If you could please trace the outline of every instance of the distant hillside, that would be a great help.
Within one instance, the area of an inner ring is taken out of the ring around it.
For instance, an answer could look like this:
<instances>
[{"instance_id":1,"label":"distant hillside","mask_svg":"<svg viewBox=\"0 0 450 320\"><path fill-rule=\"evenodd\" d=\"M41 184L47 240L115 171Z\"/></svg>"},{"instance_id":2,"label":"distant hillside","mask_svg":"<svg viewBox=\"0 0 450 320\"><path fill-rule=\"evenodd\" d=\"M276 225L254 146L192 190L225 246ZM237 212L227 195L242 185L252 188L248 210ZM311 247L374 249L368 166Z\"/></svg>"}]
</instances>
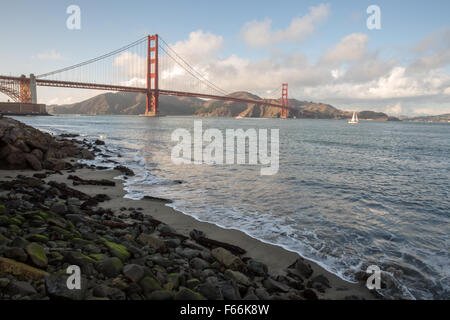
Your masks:
<instances>
[{"instance_id":1,"label":"distant hillside","mask_svg":"<svg viewBox=\"0 0 450 320\"><path fill-rule=\"evenodd\" d=\"M162 115L189 115L223 117L234 117L238 116L247 117L256 117L277 118L281 116L281 109L256 103L248 103L228 101L205 100L189 97L160 96L160 111ZM99 95L81 102L68 105L53 105L47 107L48 112L54 114L95 114L99 115L103 114L130 115L137 115L145 112L145 95L136 93L116 92L118 93L107 93ZM288 104L292 109L288 110L288 118L295 118L326 119L347 119L352 117L352 111L344 111L327 104L302 101L294 99L289 99ZM398 120L383 113L370 111L362 111L357 113L360 120L379 120L383 121ZM239 98L264 101L259 97L247 92L235 92L228 96ZM268 100L273 103L280 103L280 99Z\"/></svg>"},{"instance_id":2,"label":"distant hillside","mask_svg":"<svg viewBox=\"0 0 450 320\"><path fill-rule=\"evenodd\" d=\"M81 102L67 105L55 105L47 106L47 112L54 114L96 114L137 115L145 112L146 98L144 94L123 92L107 93L99 95ZM204 103L201 99L186 97L160 96L160 109L162 114L167 115L190 115L195 114L196 110L202 107Z\"/></svg>"},{"instance_id":3,"label":"distant hillside","mask_svg":"<svg viewBox=\"0 0 450 320\"><path fill-rule=\"evenodd\" d=\"M438 115L434 116L430 116L410 117L406 117L402 119L403 121L420 122L432 122L449 123L450 121L450 113L448 113L446 114Z\"/></svg>"}]
</instances>

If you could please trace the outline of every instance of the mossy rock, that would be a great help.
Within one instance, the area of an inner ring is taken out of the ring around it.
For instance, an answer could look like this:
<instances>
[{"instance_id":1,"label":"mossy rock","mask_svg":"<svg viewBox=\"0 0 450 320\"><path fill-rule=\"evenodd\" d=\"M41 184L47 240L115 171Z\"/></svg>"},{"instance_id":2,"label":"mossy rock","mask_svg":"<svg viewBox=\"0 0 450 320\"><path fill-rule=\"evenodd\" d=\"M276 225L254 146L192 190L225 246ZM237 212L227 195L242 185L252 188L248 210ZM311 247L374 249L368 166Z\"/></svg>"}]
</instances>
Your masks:
<instances>
[{"instance_id":1,"label":"mossy rock","mask_svg":"<svg viewBox=\"0 0 450 320\"><path fill-rule=\"evenodd\" d=\"M72 243L77 246L86 246L90 244L95 244L91 241L80 238L77 237L72 239Z\"/></svg>"},{"instance_id":2,"label":"mossy rock","mask_svg":"<svg viewBox=\"0 0 450 320\"><path fill-rule=\"evenodd\" d=\"M6 212L6 207L2 204L0 204L0 214L5 214Z\"/></svg>"},{"instance_id":3,"label":"mossy rock","mask_svg":"<svg viewBox=\"0 0 450 320\"><path fill-rule=\"evenodd\" d=\"M20 225L24 222L23 221L16 217L12 218L11 217L8 221L9 224L12 225L10 224Z\"/></svg>"},{"instance_id":4,"label":"mossy rock","mask_svg":"<svg viewBox=\"0 0 450 320\"><path fill-rule=\"evenodd\" d=\"M146 296L147 296L151 293L157 290L161 290L162 289L161 285L158 280L152 277L149 276L145 276L139 283L139 284L141 287Z\"/></svg>"},{"instance_id":5,"label":"mossy rock","mask_svg":"<svg viewBox=\"0 0 450 320\"><path fill-rule=\"evenodd\" d=\"M174 299L177 300L206 300L201 294L190 289L184 287L180 287L180 290L175 294Z\"/></svg>"},{"instance_id":6,"label":"mossy rock","mask_svg":"<svg viewBox=\"0 0 450 320\"><path fill-rule=\"evenodd\" d=\"M20 221L25 222L26 220L26 218L21 215L17 215L15 218L19 219Z\"/></svg>"},{"instance_id":7,"label":"mossy rock","mask_svg":"<svg viewBox=\"0 0 450 320\"><path fill-rule=\"evenodd\" d=\"M57 226L50 226L49 229L50 230L60 235L62 235L65 240L70 240L74 238L74 235L70 232L64 229Z\"/></svg>"},{"instance_id":8,"label":"mossy rock","mask_svg":"<svg viewBox=\"0 0 450 320\"><path fill-rule=\"evenodd\" d=\"M123 245L119 244L109 241L104 238L100 238L101 241L107 246L109 250L112 255L117 257L123 261L124 261L130 258L131 254L128 252L127 248Z\"/></svg>"},{"instance_id":9,"label":"mossy rock","mask_svg":"<svg viewBox=\"0 0 450 320\"><path fill-rule=\"evenodd\" d=\"M83 237L82 236L82 235L71 221L65 220L65 221L68 225L69 226L71 231L79 238Z\"/></svg>"},{"instance_id":10,"label":"mossy rock","mask_svg":"<svg viewBox=\"0 0 450 320\"><path fill-rule=\"evenodd\" d=\"M8 230L13 233L16 234L22 234L22 232L19 226L15 224L11 224L8 226Z\"/></svg>"},{"instance_id":11,"label":"mossy rock","mask_svg":"<svg viewBox=\"0 0 450 320\"><path fill-rule=\"evenodd\" d=\"M152 269L155 273L158 272L165 274L166 272L167 271L163 268L159 266L154 266Z\"/></svg>"},{"instance_id":12,"label":"mossy rock","mask_svg":"<svg viewBox=\"0 0 450 320\"><path fill-rule=\"evenodd\" d=\"M30 259L33 263L35 265L40 268L44 268L48 265L48 261L45 250L43 247L38 244L34 242L32 242L25 247L25 251L26 251Z\"/></svg>"},{"instance_id":13,"label":"mossy rock","mask_svg":"<svg viewBox=\"0 0 450 320\"><path fill-rule=\"evenodd\" d=\"M45 220L47 220L49 218L49 214L41 210L34 210L32 211L28 211L23 214L26 215L32 215L36 217L40 217Z\"/></svg>"},{"instance_id":14,"label":"mossy rock","mask_svg":"<svg viewBox=\"0 0 450 320\"><path fill-rule=\"evenodd\" d=\"M99 254L90 254L89 257L90 257L96 261L97 262L99 262L109 257L105 254L101 254L101 253Z\"/></svg>"},{"instance_id":15,"label":"mossy rock","mask_svg":"<svg viewBox=\"0 0 450 320\"><path fill-rule=\"evenodd\" d=\"M28 237L27 236L27 240L34 242L36 242L45 243L49 241L49 238L47 236L40 234L33 234Z\"/></svg>"},{"instance_id":16,"label":"mossy rock","mask_svg":"<svg viewBox=\"0 0 450 320\"><path fill-rule=\"evenodd\" d=\"M180 275L177 273L172 273L167 275L167 283L165 284L165 288L168 290L174 290L178 289L180 282Z\"/></svg>"}]
</instances>

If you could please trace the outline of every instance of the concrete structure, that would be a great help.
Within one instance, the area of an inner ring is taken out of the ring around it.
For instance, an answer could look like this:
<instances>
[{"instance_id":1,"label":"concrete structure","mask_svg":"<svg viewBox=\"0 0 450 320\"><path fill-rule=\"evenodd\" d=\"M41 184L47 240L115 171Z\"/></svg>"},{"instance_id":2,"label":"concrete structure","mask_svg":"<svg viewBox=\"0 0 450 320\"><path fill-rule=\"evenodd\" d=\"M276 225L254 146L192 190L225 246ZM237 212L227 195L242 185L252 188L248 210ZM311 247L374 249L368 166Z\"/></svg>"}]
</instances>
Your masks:
<instances>
[{"instance_id":1,"label":"concrete structure","mask_svg":"<svg viewBox=\"0 0 450 320\"><path fill-rule=\"evenodd\" d=\"M22 103L18 102L0 102L0 114L7 115L49 115L46 111L46 105L44 104Z\"/></svg>"}]
</instances>

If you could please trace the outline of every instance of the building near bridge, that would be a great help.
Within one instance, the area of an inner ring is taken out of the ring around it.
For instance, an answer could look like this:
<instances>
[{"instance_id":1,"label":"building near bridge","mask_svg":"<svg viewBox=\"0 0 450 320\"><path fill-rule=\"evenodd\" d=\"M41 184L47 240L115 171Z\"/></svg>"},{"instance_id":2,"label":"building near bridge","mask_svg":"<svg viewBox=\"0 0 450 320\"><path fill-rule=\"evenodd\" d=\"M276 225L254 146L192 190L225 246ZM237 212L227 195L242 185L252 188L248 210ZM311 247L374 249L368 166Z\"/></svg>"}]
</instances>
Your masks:
<instances>
[{"instance_id":1,"label":"building near bridge","mask_svg":"<svg viewBox=\"0 0 450 320\"><path fill-rule=\"evenodd\" d=\"M48 115L45 104L26 103L16 102L0 102L0 114L5 115Z\"/></svg>"}]
</instances>

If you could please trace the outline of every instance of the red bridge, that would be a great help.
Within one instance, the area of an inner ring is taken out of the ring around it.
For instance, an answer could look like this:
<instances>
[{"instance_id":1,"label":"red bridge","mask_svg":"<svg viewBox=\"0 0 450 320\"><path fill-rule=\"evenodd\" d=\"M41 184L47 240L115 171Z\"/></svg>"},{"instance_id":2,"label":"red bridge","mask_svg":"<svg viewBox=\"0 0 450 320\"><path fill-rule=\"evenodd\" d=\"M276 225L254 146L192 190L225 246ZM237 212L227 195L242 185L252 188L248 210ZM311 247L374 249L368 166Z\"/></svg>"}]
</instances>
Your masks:
<instances>
[{"instance_id":1,"label":"red bridge","mask_svg":"<svg viewBox=\"0 0 450 320\"><path fill-rule=\"evenodd\" d=\"M286 118L289 109L294 109L288 106L288 83L282 83L281 100L267 99L247 99L230 96L182 58L159 35L154 35L142 38L126 46L101 56L72 66L35 76L31 74L29 78L25 77L0 76L0 91L10 97L13 101L25 103L37 103L36 86L41 86L75 88L135 92L146 94L146 116L154 116L159 114L159 95L168 95L241 102L281 108L280 118Z\"/></svg>"}]
</instances>

